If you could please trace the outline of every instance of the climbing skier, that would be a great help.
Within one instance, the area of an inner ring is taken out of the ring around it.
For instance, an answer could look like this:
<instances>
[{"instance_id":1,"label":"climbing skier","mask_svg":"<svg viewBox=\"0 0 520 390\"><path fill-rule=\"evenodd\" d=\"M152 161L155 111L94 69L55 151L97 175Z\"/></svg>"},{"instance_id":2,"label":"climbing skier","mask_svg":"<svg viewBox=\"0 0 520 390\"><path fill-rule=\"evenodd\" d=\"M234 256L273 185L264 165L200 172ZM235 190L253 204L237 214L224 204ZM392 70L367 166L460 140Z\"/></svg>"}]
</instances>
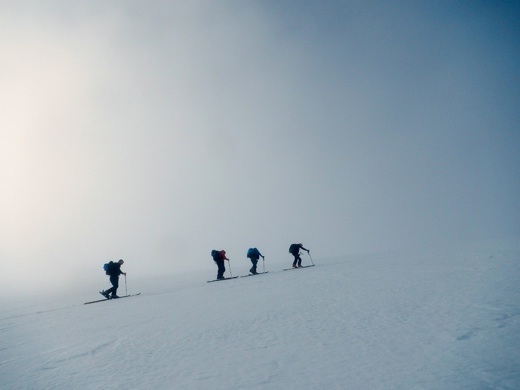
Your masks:
<instances>
[{"instance_id":1,"label":"climbing skier","mask_svg":"<svg viewBox=\"0 0 520 390\"><path fill-rule=\"evenodd\" d=\"M121 271L121 267L124 262L121 258L118 262L114 262L110 261L108 264L108 268L106 271L107 275L109 275L109 279L112 285L112 287L105 291L99 292L108 299L120 298L117 295L117 291L119 283L119 275L122 274L126 276L126 273Z\"/></svg>"},{"instance_id":2,"label":"climbing skier","mask_svg":"<svg viewBox=\"0 0 520 390\"><path fill-rule=\"evenodd\" d=\"M251 274L256 275L257 273L257 264L260 257L265 258L259 251L257 248L249 248L247 252L247 257L251 260L252 266L250 270L249 271Z\"/></svg>"},{"instance_id":3,"label":"climbing skier","mask_svg":"<svg viewBox=\"0 0 520 390\"><path fill-rule=\"evenodd\" d=\"M229 260L226 256L226 251L224 250L216 251L218 250L212 250L211 254L213 259L217 265L218 269L217 276L217 280L225 279L224 278L224 273L226 269L225 268L224 260Z\"/></svg>"},{"instance_id":4,"label":"climbing skier","mask_svg":"<svg viewBox=\"0 0 520 390\"><path fill-rule=\"evenodd\" d=\"M294 260L292 266L293 268L297 268L302 266L301 265L302 260L299 253L300 249L307 251L309 254L310 250L304 248L302 244L301 243L297 244L296 243L291 245L290 244L289 252L294 256Z\"/></svg>"}]
</instances>

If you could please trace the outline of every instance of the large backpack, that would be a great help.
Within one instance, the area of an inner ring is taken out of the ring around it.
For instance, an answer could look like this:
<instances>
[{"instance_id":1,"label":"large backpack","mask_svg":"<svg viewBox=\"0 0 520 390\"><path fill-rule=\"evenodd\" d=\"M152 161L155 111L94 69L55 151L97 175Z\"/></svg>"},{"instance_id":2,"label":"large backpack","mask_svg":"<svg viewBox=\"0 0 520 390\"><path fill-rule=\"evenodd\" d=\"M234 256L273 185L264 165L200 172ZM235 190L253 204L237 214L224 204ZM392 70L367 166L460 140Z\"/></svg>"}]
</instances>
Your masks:
<instances>
[{"instance_id":1,"label":"large backpack","mask_svg":"<svg viewBox=\"0 0 520 390\"><path fill-rule=\"evenodd\" d=\"M221 256L220 252L216 250L212 250L211 253L211 255L214 261L216 261L220 260Z\"/></svg>"},{"instance_id":2,"label":"large backpack","mask_svg":"<svg viewBox=\"0 0 520 390\"><path fill-rule=\"evenodd\" d=\"M289 253L295 255L299 252L300 246L299 244L291 244L289 248Z\"/></svg>"},{"instance_id":3,"label":"large backpack","mask_svg":"<svg viewBox=\"0 0 520 390\"><path fill-rule=\"evenodd\" d=\"M106 275L110 275L111 273L113 263L111 260L109 263L105 263L103 266L104 272L105 270Z\"/></svg>"},{"instance_id":4,"label":"large backpack","mask_svg":"<svg viewBox=\"0 0 520 390\"><path fill-rule=\"evenodd\" d=\"M247 258L257 257L259 256L259 252L257 248L249 248L247 252Z\"/></svg>"}]
</instances>

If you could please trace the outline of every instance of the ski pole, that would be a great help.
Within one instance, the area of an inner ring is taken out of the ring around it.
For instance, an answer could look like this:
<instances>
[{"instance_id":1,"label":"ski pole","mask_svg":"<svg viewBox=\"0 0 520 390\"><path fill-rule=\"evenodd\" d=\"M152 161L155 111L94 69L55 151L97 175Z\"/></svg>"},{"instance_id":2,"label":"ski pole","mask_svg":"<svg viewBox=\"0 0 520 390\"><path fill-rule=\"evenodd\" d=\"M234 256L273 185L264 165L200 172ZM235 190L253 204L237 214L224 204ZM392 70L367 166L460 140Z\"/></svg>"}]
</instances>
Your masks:
<instances>
[{"instance_id":1,"label":"ski pole","mask_svg":"<svg viewBox=\"0 0 520 390\"><path fill-rule=\"evenodd\" d=\"M313 264L314 266L314 263L311 256L309 251L307 252L310 258L312 266Z\"/></svg>"},{"instance_id":2,"label":"ski pole","mask_svg":"<svg viewBox=\"0 0 520 390\"><path fill-rule=\"evenodd\" d=\"M263 271L265 274L265 257L263 257Z\"/></svg>"},{"instance_id":3,"label":"ski pole","mask_svg":"<svg viewBox=\"0 0 520 390\"><path fill-rule=\"evenodd\" d=\"M128 295L127 288L127 283L126 272L124 276L125 276L125 294Z\"/></svg>"},{"instance_id":4,"label":"ski pole","mask_svg":"<svg viewBox=\"0 0 520 390\"><path fill-rule=\"evenodd\" d=\"M232 272L229 259L228 260L228 264L231 278L233 276L232 273Z\"/></svg>"}]
</instances>

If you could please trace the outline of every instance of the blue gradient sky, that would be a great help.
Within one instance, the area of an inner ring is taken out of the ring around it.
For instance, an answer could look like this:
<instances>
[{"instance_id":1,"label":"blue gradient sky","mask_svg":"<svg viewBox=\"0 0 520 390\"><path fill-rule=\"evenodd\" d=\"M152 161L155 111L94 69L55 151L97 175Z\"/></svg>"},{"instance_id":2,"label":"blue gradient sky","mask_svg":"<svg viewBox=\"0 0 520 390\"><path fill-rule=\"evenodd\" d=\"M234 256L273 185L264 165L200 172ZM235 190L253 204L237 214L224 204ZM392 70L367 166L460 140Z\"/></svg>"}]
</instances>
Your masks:
<instances>
[{"instance_id":1,"label":"blue gradient sky","mask_svg":"<svg viewBox=\"0 0 520 390\"><path fill-rule=\"evenodd\" d=\"M123 257L128 271L143 275L153 272L177 272L192 268L213 268L210 249L225 249L235 264L244 261L246 248L257 245L269 260L291 261L287 249L291 242L302 242L316 257L430 246L440 247L468 241L520 235L519 33L520 8L516 2L326 1L230 1L152 1L25 1L0 3L0 181L0 286L9 291L30 288L76 288L79 279L92 282L102 277L101 263Z\"/></svg>"}]
</instances>

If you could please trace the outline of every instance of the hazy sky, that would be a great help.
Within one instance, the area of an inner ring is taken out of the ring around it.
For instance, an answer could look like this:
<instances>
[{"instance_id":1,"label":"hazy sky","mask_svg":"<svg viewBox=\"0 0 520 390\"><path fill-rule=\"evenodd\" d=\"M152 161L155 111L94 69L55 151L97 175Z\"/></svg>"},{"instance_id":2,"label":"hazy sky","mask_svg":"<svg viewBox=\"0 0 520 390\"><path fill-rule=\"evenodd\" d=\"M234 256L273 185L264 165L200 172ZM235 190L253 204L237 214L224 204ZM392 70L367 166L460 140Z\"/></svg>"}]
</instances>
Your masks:
<instances>
[{"instance_id":1,"label":"hazy sky","mask_svg":"<svg viewBox=\"0 0 520 390\"><path fill-rule=\"evenodd\" d=\"M126 270L135 275L206 268L212 276L215 270L209 251L225 248L237 269L246 269L245 251L255 245L271 260L291 262L288 245L301 241L316 258L354 253L449 245L462 241L520 235L520 82L519 29L520 6L514 1L301 1L269 0L87 1L0 1L0 288L16 293L29 288L76 287L79 280L107 284L101 268L104 262L124 258Z\"/></svg>"}]
</instances>

